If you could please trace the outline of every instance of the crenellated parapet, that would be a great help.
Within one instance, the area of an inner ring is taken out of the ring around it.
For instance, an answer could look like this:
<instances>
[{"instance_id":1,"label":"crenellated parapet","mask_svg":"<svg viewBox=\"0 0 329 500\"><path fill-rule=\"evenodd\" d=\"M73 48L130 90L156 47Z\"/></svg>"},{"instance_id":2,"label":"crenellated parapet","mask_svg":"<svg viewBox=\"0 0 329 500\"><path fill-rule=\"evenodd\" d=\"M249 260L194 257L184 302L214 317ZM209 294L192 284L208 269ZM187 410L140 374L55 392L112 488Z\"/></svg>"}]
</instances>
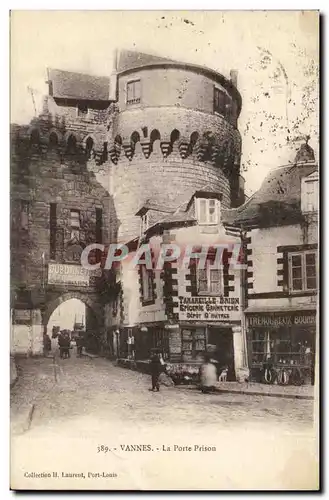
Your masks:
<instances>
[{"instance_id":1,"label":"crenellated parapet","mask_svg":"<svg viewBox=\"0 0 329 500\"><path fill-rule=\"evenodd\" d=\"M158 128L152 128L154 124L141 126L142 121L137 128L135 113L131 117L131 121L127 122L127 116L123 116L131 113L118 113L117 109L110 108L105 123L84 123L79 120L69 120L64 116L47 112L35 118L26 126L12 125L12 146L17 154L22 155L26 158L37 155L45 156L49 155L58 155L61 162L75 157L78 162L92 160L99 166L109 161L116 165L121 161L133 162L135 155L142 155L145 160L164 160L169 159L174 155L183 160L194 160L210 163L221 169L228 175L233 171L239 173L240 167L241 145L241 138L238 130L219 117L189 110L174 110L175 124L162 118L163 126ZM160 108L157 116L162 113L166 115L167 111ZM146 119L150 113L146 111ZM187 117L191 120L186 124Z\"/></svg>"},{"instance_id":2,"label":"crenellated parapet","mask_svg":"<svg viewBox=\"0 0 329 500\"><path fill-rule=\"evenodd\" d=\"M11 133L12 143L12 147L17 155L23 157L27 160L37 156L44 157L53 156L57 156L61 163L67 160L75 160L79 162L94 159L99 164L104 163L107 159L107 145L105 128L92 132L74 130L74 127L67 128L64 123L58 122L55 116L35 118L28 126L21 126L13 125Z\"/></svg>"},{"instance_id":3,"label":"crenellated parapet","mask_svg":"<svg viewBox=\"0 0 329 500\"><path fill-rule=\"evenodd\" d=\"M119 135L109 141L107 145L108 157L116 166L121 161L126 161L133 162L136 153L139 157L141 153L145 160L168 160L174 155L183 161L186 160L194 160L211 163L225 172L229 174L231 170L239 170L240 163L241 145L240 135L237 130L232 136L224 140L219 136L210 131L206 132L201 135L198 131L194 131L188 136L181 136L180 132L176 129L172 130L171 134L164 134L163 136L159 130L153 129L149 138L141 138L137 131L133 131L129 139L124 139Z\"/></svg>"}]
</instances>

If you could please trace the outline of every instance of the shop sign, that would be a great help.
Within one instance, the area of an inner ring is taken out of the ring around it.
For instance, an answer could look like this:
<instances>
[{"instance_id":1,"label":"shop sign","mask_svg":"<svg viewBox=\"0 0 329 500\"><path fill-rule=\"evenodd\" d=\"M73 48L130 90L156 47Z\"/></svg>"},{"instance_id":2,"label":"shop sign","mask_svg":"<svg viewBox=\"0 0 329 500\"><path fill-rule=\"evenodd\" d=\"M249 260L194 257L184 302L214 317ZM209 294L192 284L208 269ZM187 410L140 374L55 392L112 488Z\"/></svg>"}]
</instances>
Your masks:
<instances>
[{"instance_id":1,"label":"shop sign","mask_svg":"<svg viewBox=\"0 0 329 500\"><path fill-rule=\"evenodd\" d=\"M188 297L183 297L178 297L179 303L179 320L186 320L211 321L221 321L225 322L236 321L241 321L241 314L240 297L214 297L210 296Z\"/></svg>"},{"instance_id":2,"label":"shop sign","mask_svg":"<svg viewBox=\"0 0 329 500\"><path fill-rule=\"evenodd\" d=\"M50 263L48 267L48 284L59 284L81 286L88 286L90 277L95 274L86 269L81 266L77 265L60 264Z\"/></svg>"},{"instance_id":3,"label":"shop sign","mask_svg":"<svg viewBox=\"0 0 329 500\"><path fill-rule=\"evenodd\" d=\"M316 318L315 314L307 315L302 315L298 314L296 315L288 315L284 316L276 315L265 315L249 316L248 318L249 326L253 327L258 326L272 326L277 327L282 326L301 325L316 324Z\"/></svg>"}]
</instances>

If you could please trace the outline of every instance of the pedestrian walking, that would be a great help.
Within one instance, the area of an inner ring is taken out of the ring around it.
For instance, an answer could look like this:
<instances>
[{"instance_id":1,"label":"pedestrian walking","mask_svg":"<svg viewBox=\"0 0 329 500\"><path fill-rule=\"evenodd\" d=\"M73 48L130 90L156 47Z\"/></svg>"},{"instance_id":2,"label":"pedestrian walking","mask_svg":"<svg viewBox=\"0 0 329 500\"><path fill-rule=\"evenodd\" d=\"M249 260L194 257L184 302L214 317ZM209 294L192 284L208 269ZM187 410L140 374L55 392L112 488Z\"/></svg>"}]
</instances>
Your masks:
<instances>
[{"instance_id":1,"label":"pedestrian walking","mask_svg":"<svg viewBox=\"0 0 329 500\"><path fill-rule=\"evenodd\" d=\"M208 393L214 391L217 380L217 371L215 365L211 361L209 355L205 357L205 362L201 365L199 373L200 377L200 381L201 389L202 393Z\"/></svg>"},{"instance_id":2,"label":"pedestrian walking","mask_svg":"<svg viewBox=\"0 0 329 500\"><path fill-rule=\"evenodd\" d=\"M58 342L60 350L60 356L62 359L66 358L70 358L70 336L68 332L64 331L62 331L58 338Z\"/></svg>"},{"instance_id":3,"label":"pedestrian walking","mask_svg":"<svg viewBox=\"0 0 329 500\"><path fill-rule=\"evenodd\" d=\"M160 389L159 378L161 371L162 373L163 367L160 357L158 353L154 352L151 357L150 368L151 368L152 386L152 391L157 391L158 393Z\"/></svg>"},{"instance_id":4,"label":"pedestrian walking","mask_svg":"<svg viewBox=\"0 0 329 500\"><path fill-rule=\"evenodd\" d=\"M82 336L78 336L76 339L77 351L77 357L81 357L82 355L82 351L84 344L84 340Z\"/></svg>"},{"instance_id":5,"label":"pedestrian walking","mask_svg":"<svg viewBox=\"0 0 329 500\"><path fill-rule=\"evenodd\" d=\"M43 336L43 341L44 355L47 356L49 352L50 352L52 347L51 344L51 340L48 334L46 333L44 333Z\"/></svg>"}]
</instances>

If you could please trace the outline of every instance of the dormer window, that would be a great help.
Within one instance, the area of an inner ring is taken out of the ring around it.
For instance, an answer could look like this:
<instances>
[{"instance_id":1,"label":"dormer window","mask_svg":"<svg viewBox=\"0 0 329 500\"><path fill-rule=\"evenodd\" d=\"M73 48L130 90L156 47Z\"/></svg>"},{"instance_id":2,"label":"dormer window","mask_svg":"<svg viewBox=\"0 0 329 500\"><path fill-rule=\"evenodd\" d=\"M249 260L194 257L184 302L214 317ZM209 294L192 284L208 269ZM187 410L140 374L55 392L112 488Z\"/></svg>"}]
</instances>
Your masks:
<instances>
[{"instance_id":1,"label":"dormer window","mask_svg":"<svg viewBox=\"0 0 329 500\"><path fill-rule=\"evenodd\" d=\"M149 227L149 214L147 211L145 214L141 216L141 234L145 233Z\"/></svg>"},{"instance_id":2,"label":"dormer window","mask_svg":"<svg viewBox=\"0 0 329 500\"><path fill-rule=\"evenodd\" d=\"M303 213L310 212L316 212L318 209L318 197L319 193L318 178L318 173L316 172L301 180L301 208Z\"/></svg>"},{"instance_id":3,"label":"dormer window","mask_svg":"<svg viewBox=\"0 0 329 500\"><path fill-rule=\"evenodd\" d=\"M196 198L196 214L199 224L204 225L214 225L219 223L219 200L214 198Z\"/></svg>"},{"instance_id":4,"label":"dormer window","mask_svg":"<svg viewBox=\"0 0 329 500\"><path fill-rule=\"evenodd\" d=\"M77 116L81 118L87 118L88 116L88 107L87 105L83 103L79 103L77 106Z\"/></svg>"},{"instance_id":5,"label":"dormer window","mask_svg":"<svg viewBox=\"0 0 329 500\"><path fill-rule=\"evenodd\" d=\"M141 99L141 84L140 80L135 80L127 83L126 93L127 99L127 104L136 104L140 103Z\"/></svg>"}]
</instances>

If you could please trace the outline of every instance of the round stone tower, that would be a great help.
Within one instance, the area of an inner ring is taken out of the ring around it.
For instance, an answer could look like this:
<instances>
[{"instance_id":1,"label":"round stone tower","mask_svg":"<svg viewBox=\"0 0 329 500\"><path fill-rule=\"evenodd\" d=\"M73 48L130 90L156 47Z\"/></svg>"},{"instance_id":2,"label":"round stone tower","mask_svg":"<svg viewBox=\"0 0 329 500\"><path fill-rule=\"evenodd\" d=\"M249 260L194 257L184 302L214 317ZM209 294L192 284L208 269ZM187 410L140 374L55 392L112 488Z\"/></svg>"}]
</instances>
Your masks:
<instances>
[{"instance_id":1,"label":"round stone tower","mask_svg":"<svg viewBox=\"0 0 329 500\"><path fill-rule=\"evenodd\" d=\"M236 206L243 202L243 190L240 173L241 138L237 128L237 121L241 108L241 97L236 87L236 72L231 71L231 79L227 79L220 74L207 68L133 52L122 52L116 70L116 78L111 80L116 82L115 94L117 103L115 111L109 115L108 130L108 160L111 173L111 192L114 198L119 225L118 241L125 241L139 234L140 220L134 215L148 198L173 209L187 202L195 192L210 186L222 194L222 207L227 208Z\"/></svg>"}]
</instances>

